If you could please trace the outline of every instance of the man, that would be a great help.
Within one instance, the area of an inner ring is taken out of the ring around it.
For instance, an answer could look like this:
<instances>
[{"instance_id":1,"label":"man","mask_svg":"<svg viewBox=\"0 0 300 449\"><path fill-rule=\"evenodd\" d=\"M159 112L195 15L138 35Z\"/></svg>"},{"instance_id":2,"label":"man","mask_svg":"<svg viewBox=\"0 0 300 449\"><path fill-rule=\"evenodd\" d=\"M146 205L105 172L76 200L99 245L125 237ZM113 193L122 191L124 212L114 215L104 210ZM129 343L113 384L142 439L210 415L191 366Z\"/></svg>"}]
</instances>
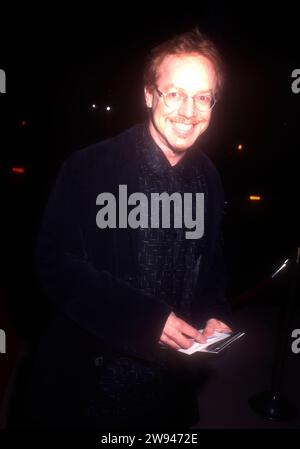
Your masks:
<instances>
[{"instance_id":1,"label":"man","mask_svg":"<svg viewBox=\"0 0 300 449\"><path fill-rule=\"evenodd\" d=\"M179 355L177 349L190 347L193 341L203 342L215 331L231 332L226 322L227 308L225 303L220 226L223 210L223 195L220 180L215 168L198 147L197 140L209 126L213 107L222 86L221 66L216 48L197 30L174 37L152 50L145 72L145 101L150 113L147 124L134 126L116 137L76 153L62 167L46 211L37 249L37 265L41 283L55 307L57 315L47 332L38 358L27 416L33 426L65 427L70 426L95 427L125 427L129 428L171 425L189 425L197 419L196 404L190 402L189 385L184 372L176 368L176 356L170 362L169 353ZM140 222L143 208L132 218L134 201L123 202L138 193L145 202L164 192L182 199L187 192L200 200L199 193L204 199L201 217L195 200L184 224L175 207L169 209L170 226L152 225L156 217ZM196 238L187 238L188 224L195 215L204 223L203 233Z\"/></svg>"}]
</instances>

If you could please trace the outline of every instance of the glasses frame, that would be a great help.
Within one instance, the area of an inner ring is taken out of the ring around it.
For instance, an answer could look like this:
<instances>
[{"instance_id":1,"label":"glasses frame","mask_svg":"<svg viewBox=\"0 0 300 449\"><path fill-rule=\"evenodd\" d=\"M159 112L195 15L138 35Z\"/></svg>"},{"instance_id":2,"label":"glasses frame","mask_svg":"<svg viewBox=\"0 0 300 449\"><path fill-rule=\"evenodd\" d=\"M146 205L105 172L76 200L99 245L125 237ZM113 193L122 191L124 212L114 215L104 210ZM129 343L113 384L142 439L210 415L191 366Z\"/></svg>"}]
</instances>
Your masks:
<instances>
[{"instance_id":1,"label":"glasses frame","mask_svg":"<svg viewBox=\"0 0 300 449\"><path fill-rule=\"evenodd\" d=\"M212 96L213 101L214 101L212 105L209 109L205 110L202 110L200 109L195 105L194 96L190 98L192 98L197 111L202 112L207 112L211 111L217 102L217 98L216 100L215 96ZM163 93L157 86L155 86L155 90L156 90L160 98L163 98L164 104L169 108L171 107L167 104L166 99L167 93ZM186 97L181 103L179 107L181 107L184 102L186 101L189 96L186 94L185 93Z\"/></svg>"}]
</instances>

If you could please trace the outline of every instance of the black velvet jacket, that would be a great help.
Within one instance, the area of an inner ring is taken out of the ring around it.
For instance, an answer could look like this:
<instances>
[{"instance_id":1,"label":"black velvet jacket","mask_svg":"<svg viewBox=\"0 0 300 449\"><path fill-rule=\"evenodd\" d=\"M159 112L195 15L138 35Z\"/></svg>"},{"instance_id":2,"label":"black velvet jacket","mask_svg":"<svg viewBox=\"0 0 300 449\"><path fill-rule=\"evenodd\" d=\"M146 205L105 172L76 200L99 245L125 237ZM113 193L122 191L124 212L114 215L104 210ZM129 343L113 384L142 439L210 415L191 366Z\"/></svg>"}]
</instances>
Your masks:
<instances>
[{"instance_id":1,"label":"black velvet jacket","mask_svg":"<svg viewBox=\"0 0 300 449\"><path fill-rule=\"evenodd\" d=\"M125 183L128 187L128 195L139 190L137 172L137 136L143 125L137 125L115 137L77 152L65 162L58 176L46 210L37 246L37 268L40 281L52 303L64 314L81 328L94 336L101 344L127 356L134 356L147 361L153 360L159 348L158 341L167 318L173 308L157 298L146 295L132 287L122 279L128 279L137 272L137 230L129 229L99 229L96 224L96 215L99 209L96 203L96 196L102 192L112 192L117 198L119 185ZM227 314L220 230L223 211L223 192L219 176L213 164L201 151L194 150L194 163L199 164L204 174L208 192L205 198L207 214L205 218L205 243L191 310L192 322L196 327L203 325L208 318L218 318L226 322Z\"/></svg>"}]
</instances>

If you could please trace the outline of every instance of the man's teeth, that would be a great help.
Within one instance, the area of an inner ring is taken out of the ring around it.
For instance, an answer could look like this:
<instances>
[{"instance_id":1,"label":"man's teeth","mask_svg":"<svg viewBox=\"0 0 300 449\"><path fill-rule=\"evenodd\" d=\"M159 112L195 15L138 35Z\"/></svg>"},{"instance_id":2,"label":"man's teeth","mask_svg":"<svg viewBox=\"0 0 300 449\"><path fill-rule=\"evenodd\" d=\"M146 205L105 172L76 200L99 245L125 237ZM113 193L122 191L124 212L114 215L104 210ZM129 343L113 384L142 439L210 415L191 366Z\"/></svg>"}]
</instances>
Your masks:
<instances>
[{"instance_id":1,"label":"man's teeth","mask_svg":"<svg viewBox=\"0 0 300 449\"><path fill-rule=\"evenodd\" d=\"M180 131L188 131L192 129L193 125L189 124L189 125L181 123L178 123L174 122L174 124L175 128L179 130Z\"/></svg>"}]
</instances>

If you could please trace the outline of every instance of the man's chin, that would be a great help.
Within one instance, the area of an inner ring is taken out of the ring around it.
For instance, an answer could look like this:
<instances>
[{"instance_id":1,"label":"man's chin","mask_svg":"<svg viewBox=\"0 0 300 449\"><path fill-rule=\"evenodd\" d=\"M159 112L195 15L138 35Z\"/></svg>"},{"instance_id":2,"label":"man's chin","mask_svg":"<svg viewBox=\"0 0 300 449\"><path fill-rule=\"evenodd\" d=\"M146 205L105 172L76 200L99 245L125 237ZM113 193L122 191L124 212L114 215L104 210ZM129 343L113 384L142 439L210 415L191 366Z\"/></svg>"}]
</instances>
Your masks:
<instances>
[{"instance_id":1,"label":"man's chin","mask_svg":"<svg viewBox=\"0 0 300 449\"><path fill-rule=\"evenodd\" d=\"M195 129L192 134L186 136L175 134L173 133L168 140L169 147L171 148L174 153L182 153L186 151L194 145L197 139L201 133L197 132L196 134Z\"/></svg>"},{"instance_id":2,"label":"man's chin","mask_svg":"<svg viewBox=\"0 0 300 449\"><path fill-rule=\"evenodd\" d=\"M186 152L187 150L193 146L196 140L197 139L193 139L185 142L169 142L169 145L172 150L175 154L182 154Z\"/></svg>"}]
</instances>

